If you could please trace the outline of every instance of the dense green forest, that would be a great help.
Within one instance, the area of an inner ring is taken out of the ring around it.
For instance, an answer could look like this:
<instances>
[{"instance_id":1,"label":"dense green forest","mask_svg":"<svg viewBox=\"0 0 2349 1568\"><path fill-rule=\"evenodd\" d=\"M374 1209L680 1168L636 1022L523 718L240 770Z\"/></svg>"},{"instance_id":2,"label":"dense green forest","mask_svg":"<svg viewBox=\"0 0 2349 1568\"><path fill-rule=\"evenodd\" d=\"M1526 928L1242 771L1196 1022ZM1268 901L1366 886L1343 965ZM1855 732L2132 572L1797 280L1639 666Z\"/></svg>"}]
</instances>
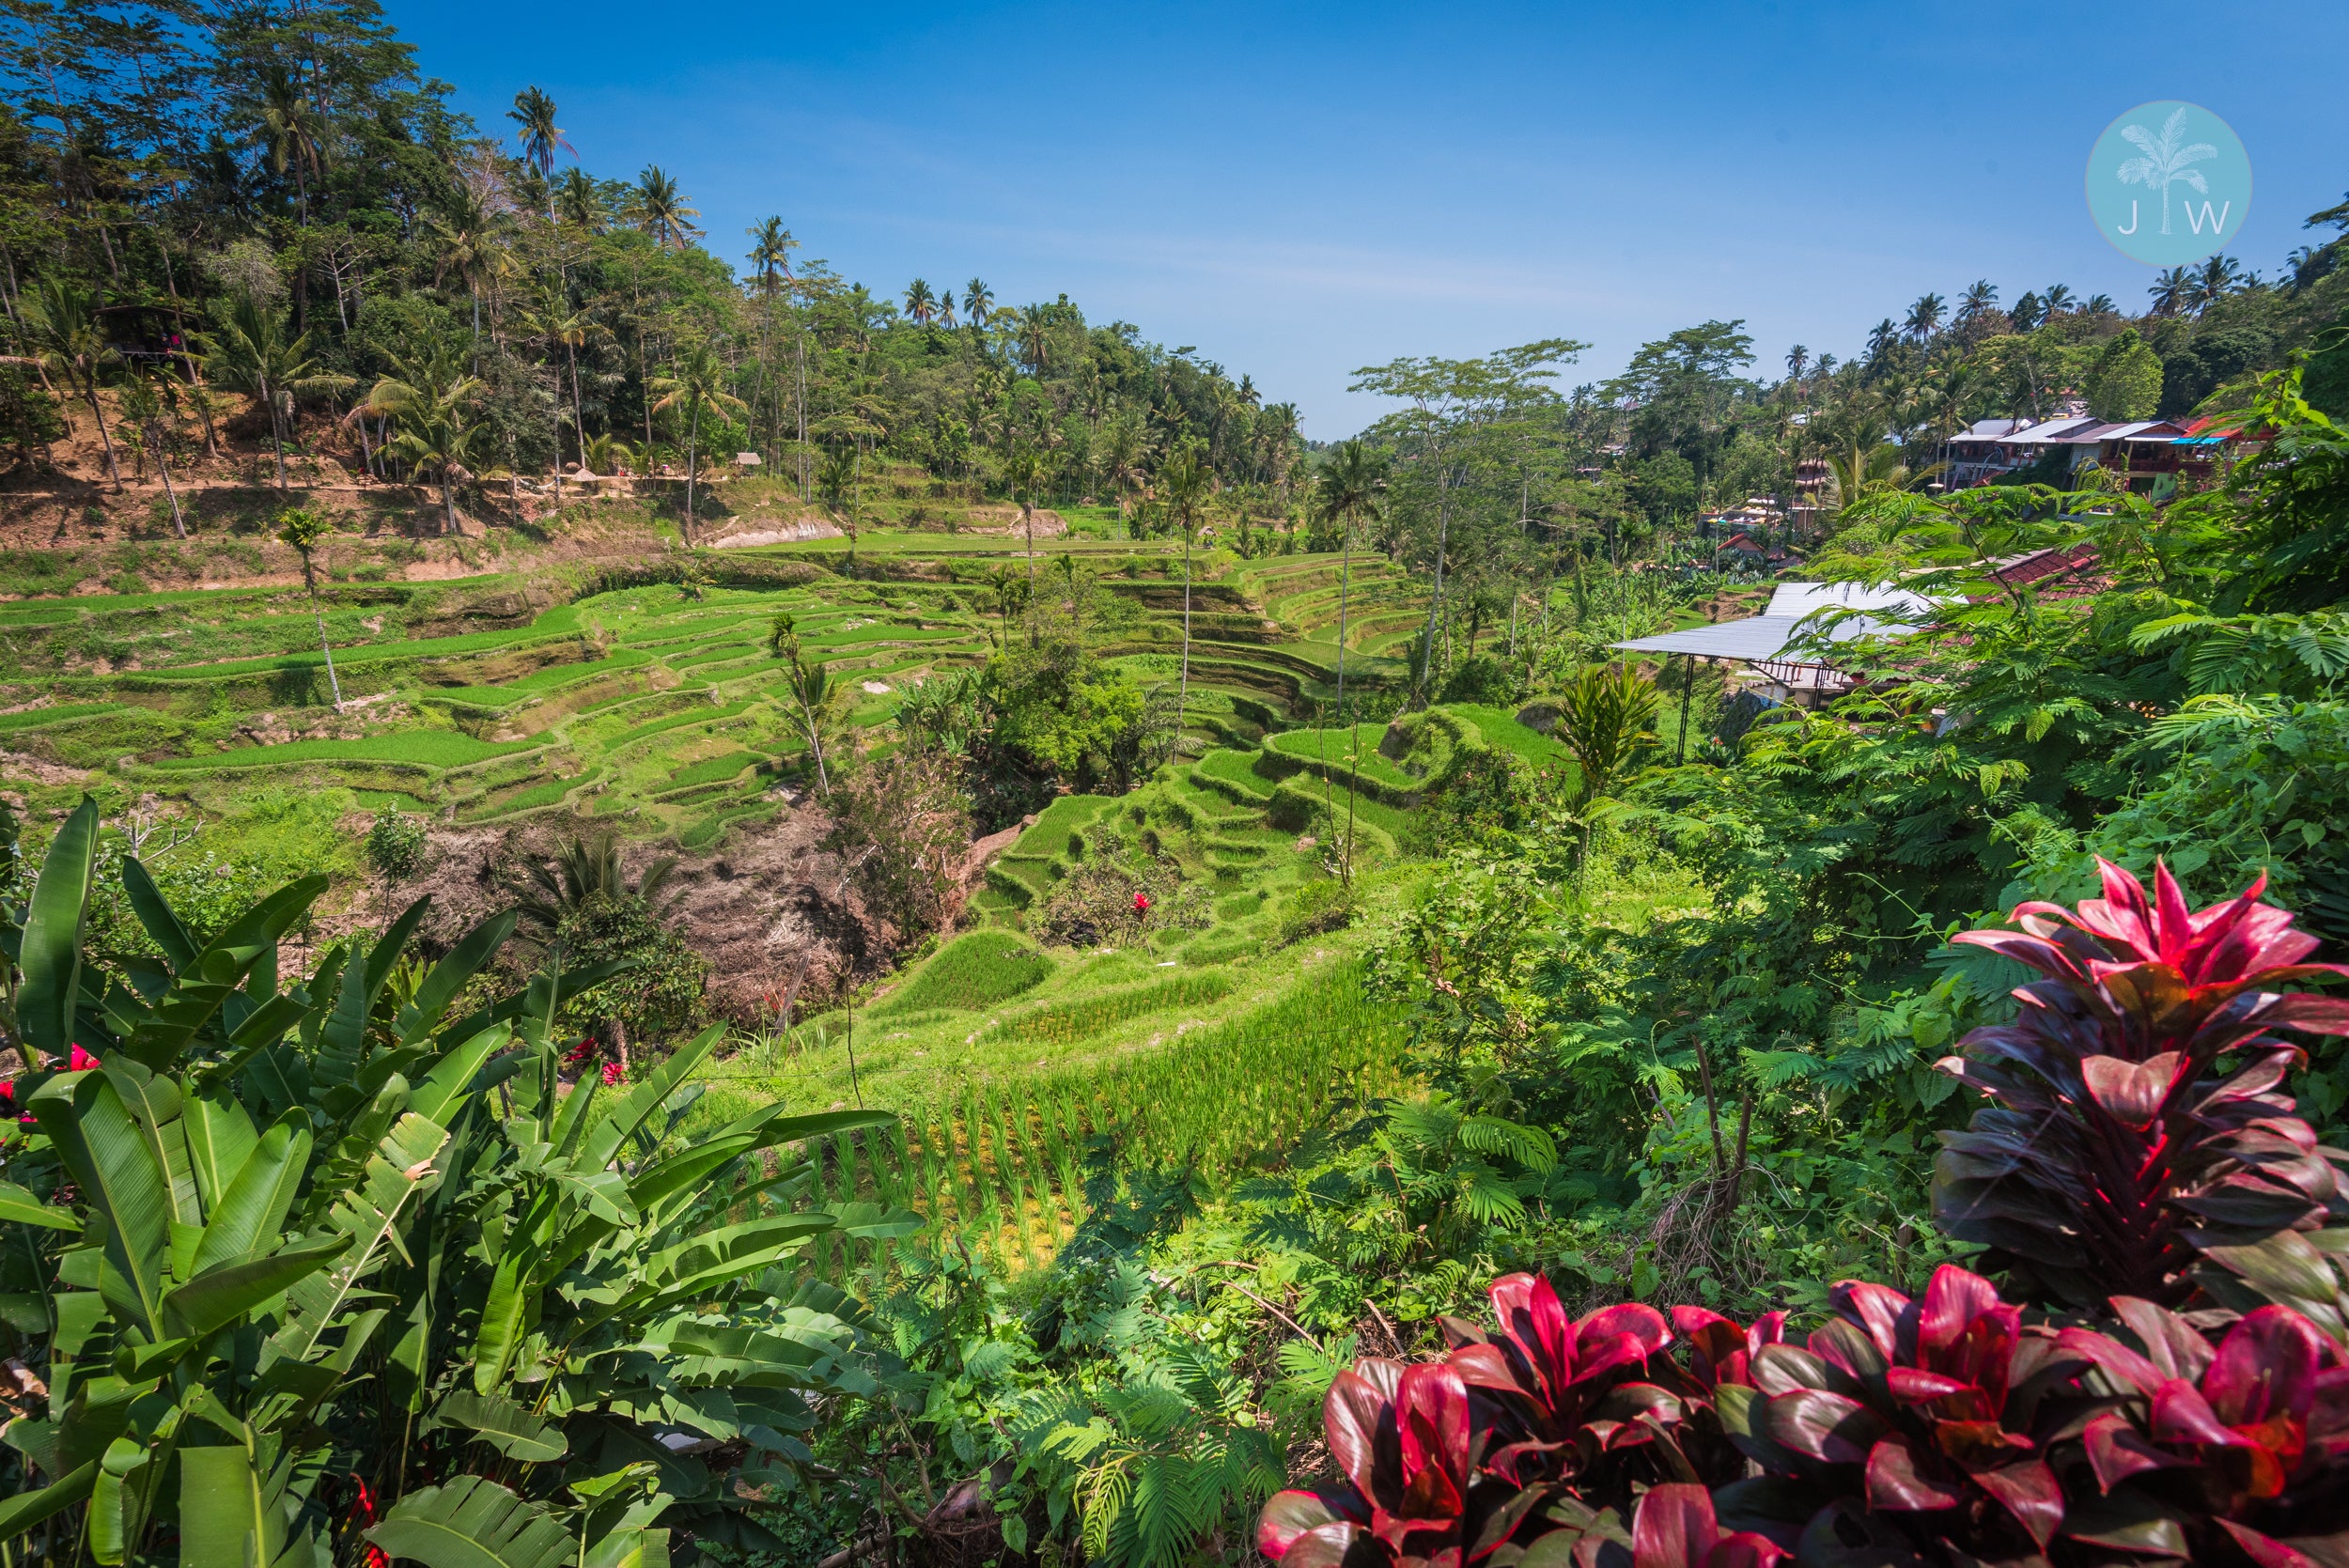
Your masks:
<instances>
[{"instance_id":1,"label":"dense green forest","mask_svg":"<svg viewBox=\"0 0 2349 1568\"><path fill-rule=\"evenodd\" d=\"M780 217L722 241L671 174L594 175L536 86L495 126L458 115L374 6L8 5L0 94L0 1548L8 1563L502 1568L1034 1563L1574 1564L2349 1563L2349 203L2264 275L2226 256L2156 276L2139 301L1975 282L1765 365L1745 322L1707 320L1645 345L1600 381L1571 337L1358 369L1386 414L1347 440L1315 443L1250 379L1070 302L999 303L980 279L868 287L807 256ZM1906 596L1806 620L1768 660L1617 646L1753 617L1797 581ZM1983 461L2004 436L2066 419L2158 431Z\"/></svg>"}]
</instances>

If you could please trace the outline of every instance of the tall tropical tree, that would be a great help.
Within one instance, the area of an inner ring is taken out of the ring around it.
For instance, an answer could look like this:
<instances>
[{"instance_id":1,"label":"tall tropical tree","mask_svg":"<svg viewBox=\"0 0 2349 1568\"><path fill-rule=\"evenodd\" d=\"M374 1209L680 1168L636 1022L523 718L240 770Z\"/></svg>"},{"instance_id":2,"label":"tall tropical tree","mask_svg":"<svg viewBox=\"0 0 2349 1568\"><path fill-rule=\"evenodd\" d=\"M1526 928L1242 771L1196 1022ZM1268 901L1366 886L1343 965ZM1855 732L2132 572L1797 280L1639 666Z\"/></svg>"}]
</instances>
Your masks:
<instances>
[{"instance_id":1,"label":"tall tropical tree","mask_svg":"<svg viewBox=\"0 0 2349 1568\"><path fill-rule=\"evenodd\" d=\"M297 213L305 227L309 211L311 181L322 176L326 130L322 111L294 73L281 65L269 67L260 79L262 100L255 139L266 156L272 172L282 177L291 171L297 186Z\"/></svg>"},{"instance_id":2,"label":"tall tropical tree","mask_svg":"<svg viewBox=\"0 0 2349 1568\"><path fill-rule=\"evenodd\" d=\"M2192 303L2196 290L2196 278L2182 265L2167 269L2157 274L2148 292L2152 302L2151 314L2160 317L2172 317L2182 314Z\"/></svg>"},{"instance_id":3,"label":"tall tropical tree","mask_svg":"<svg viewBox=\"0 0 2349 1568\"><path fill-rule=\"evenodd\" d=\"M1911 340L1921 343L1930 340L1938 329L1944 315L1945 302L1939 294L1928 292L1912 304L1904 322L1904 332Z\"/></svg>"},{"instance_id":4,"label":"tall tropical tree","mask_svg":"<svg viewBox=\"0 0 2349 1568\"><path fill-rule=\"evenodd\" d=\"M770 216L745 233L754 241L749 258L755 272L756 286L763 307L762 349L770 351L774 334L776 303L794 284L788 254L799 244L778 216ZM800 490L804 500L808 483L805 444L807 440L805 333L798 329L795 319L794 341L796 366L794 402L799 447ZM770 423L770 440L779 441L780 406Z\"/></svg>"},{"instance_id":5,"label":"tall tropical tree","mask_svg":"<svg viewBox=\"0 0 2349 1568\"><path fill-rule=\"evenodd\" d=\"M1339 722L1347 724L1350 747L1359 730L1347 718L1345 701L1351 551L1357 528L1376 515L1386 486L1385 465L1377 452L1359 438L1341 442L1320 474L1317 500L1321 517L1340 529L1342 564L1337 663L1336 707ZM1347 834L1340 857L1341 878L1350 881L1354 780L1349 768L1348 785L1349 804Z\"/></svg>"},{"instance_id":6,"label":"tall tropical tree","mask_svg":"<svg viewBox=\"0 0 2349 1568\"><path fill-rule=\"evenodd\" d=\"M700 231L689 221L700 215L698 210L688 206L677 182L656 165L647 165L641 173L634 196L640 225L658 241L676 249L683 249Z\"/></svg>"},{"instance_id":7,"label":"tall tropical tree","mask_svg":"<svg viewBox=\"0 0 2349 1568\"><path fill-rule=\"evenodd\" d=\"M689 438L685 536L689 547L692 542L698 467L698 429L705 410L715 409L721 413L747 413L746 405L727 390L725 367L710 339L702 338L690 345L665 376L655 380L652 390L659 396L652 408L656 413L682 408L687 417Z\"/></svg>"},{"instance_id":8,"label":"tall tropical tree","mask_svg":"<svg viewBox=\"0 0 2349 1568\"><path fill-rule=\"evenodd\" d=\"M326 514L313 507L289 507L280 515L275 537L297 551L302 564L305 586L312 606L335 709L340 712L343 706L315 580L314 554L329 529Z\"/></svg>"},{"instance_id":9,"label":"tall tropical tree","mask_svg":"<svg viewBox=\"0 0 2349 1568\"><path fill-rule=\"evenodd\" d=\"M521 145L523 160L544 179L551 179L556 151L568 152L575 161L578 153L554 123L556 106L552 97L535 85L519 91L507 117L519 125L517 135Z\"/></svg>"},{"instance_id":10,"label":"tall tropical tree","mask_svg":"<svg viewBox=\"0 0 2349 1568\"><path fill-rule=\"evenodd\" d=\"M583 169L575 166L566 170L561 178L553 181L552 197L554 212L558 220L589 233L600 231L604 219L604 204L594 180Z\"/></svg>"},{"instance_id":11,"label":"tall tropical tree","mask_svg":"<svg viewBox=\"0 0 2349 1568\"><path fill-rule=\"evenodd\" d=\"M100 435L109 478L119 486L119 469L98 393L104 368L120 361L120 355L106 340L96 292L52 274L20 296L18 312L42 366L64 377L87 404Z\"/></svg>"},{"instance_id":12,"label":"tall tropical tree","mask_svg":"<svg viewBox=\"0 0 2349 1568\"><path fill-rule=\"evenodd\" d=\"M2041 300L2044 311L2043 319L2049 319L2077 308L2077 298L2066 285L2059 283L2047 288Z\"/></svg>"},{"instance_id":13,"label":"tall tropical tree","mask_svg":"<svg viewBox=\"0 0 2349 1568\"><path fill-rule=\"evenodd\" d=\"M1968 286L1962 295L1954 318L1954 325L1962 332L1971 328L1995 307L1999 291L1996 286L1984 279Z\"/></svg>"},{"instance_id":14,"label":"tall tropical tree","mask_svg":"<svg viewBox=\"0 0 2349 1568\"><path fill-rule=\"evenodd\" d=\"M481 285L494 268L501 244L499 218L480 183L469 178L452 179L436 210L427 216L436 246L436 287L442 271L453 268L466 283L470 299L474 371L478 371L478 344L481 327Z\"/></svg>"},{"instance_id":15,"label":"tall tropical tree","mask_svg":"<svg viewBox=\"0 0 2349 1568\"><path fill-rule=\"evenodd\" d=\"M834 506L849 542L848 573L852 579L856 575L855 557L860 525L858 488L862 455L853 443L844 443L828 448L817 472L817 489Z\"/></svg>"},{"instance_id":16,"label":"tall tropical tree","mask_svg":"<svg viewBox=\"0 0 2349 1568\"><path fill-rule=\"evenodd\" d=\"M1181 532L1183 542L1184 598L1182 660L1173 746L1179 751L1187 714L1188 673L1191 635L1193 539L1211 487L1211 475L1203 445L1194 438L1181 442L1163 464L1159 477L1170 519Z\"/></svg>"},{"instance_id":17,"label":"tall tropical tree","mask_svg":"<svg viewBox=\"0 0 2349 1568\"><path fill-rule=\"evenodd\" d=\"M202 359L208 374L223 387L253 396L267 408L271 420L278 489L288 488L283 447L295 412L297 396L338 390L351 384L351 377L322 369L313 355L311 333L305 332L288 340L286 323L276 311L246 294L234 301L217 330L207 337Z\"/></svg>"},{"instance_id":18,"label":"tall tropical tree","mask_svg":"<svg viewBox=\"0 0 2349 1568\"><path fill-rule=\"evenodd\" d=\"M918 326L926 326L938 316L938 303L930 285L926 280L917 277L910 282L904 294L906 315Z\"/></svg>"},{"instance_id":19,"label":"tall tropical tree","mask_svg":"<svg viewBox=\"0 0 2349 1568\"><path fill-rule=\"evenodd\" d=\"M445 532L463 534L454 507L454 487L469 478L478 439L469 415L483 388L479 379L466 373L455 351L436 344L422 354L392 355L389 373L379 379L353 416L373 412L397 421L394 445L407 462L436 473L443 499Z\"/></svg>"},{"instance_id":20,"label":"tall tropical tree","mask_svg":"<svg viewBox=\"0 0 2349 1568\"><path fill-rule=\"evenodd\" d=\"M2222 254L2213 256L2206 259L2196 277L2194 287L2194 302L2198 310L2205 308L2236 290L2242 280L2242 270L2237 260Z\"/></svg>"},{"instance_id":21,"label":"tall tropical tree","mask_svg":"<svg viewBox=\"0 0 2349 1568\"><path fill-rule=\"evenodd\" d=\"M965 286L962 298L966 324L975 332L983 330L987 324L993 308L994 296L987 285L979 278L973 276Z\"/></svg>"},{"instance_id":22,"label":"tall tropical tree","mask_svg":"<svg viewBox=\"0 0 2349 1568\"><path fill-rule=\"evenodd\" d=\"M1104 473L1116 490L1120 525L1127 524L1129 492L1142 482L1150 452L1150 435L1143 410L1129 406L1117 408L1103 425L1098 453Z\"/></svg>"}]
</instances>

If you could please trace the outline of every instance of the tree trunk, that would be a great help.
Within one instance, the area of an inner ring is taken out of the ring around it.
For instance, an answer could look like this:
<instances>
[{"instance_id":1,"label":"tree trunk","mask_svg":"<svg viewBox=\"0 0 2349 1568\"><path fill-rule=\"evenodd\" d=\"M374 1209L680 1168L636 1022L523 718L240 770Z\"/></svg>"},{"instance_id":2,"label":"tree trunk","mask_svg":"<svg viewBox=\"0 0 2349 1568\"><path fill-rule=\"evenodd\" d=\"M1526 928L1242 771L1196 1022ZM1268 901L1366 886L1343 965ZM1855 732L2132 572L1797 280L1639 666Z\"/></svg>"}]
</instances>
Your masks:
<instances>
[{"instance_id":1,"label":"tree trunk","mask_svg":"<svg viewBox=\"0 0 2349 1568\"><path fill-rule=\"evenodd\" d=\"M462 530L457 520L453 501L453 484L448 475L444 466L441 480L444 505L444 520L443 536L453 533L462 537Z\"/></svg>"},{"instance_id":2,"label":"tree trunk","mask_svg":"<svg viewBox=\"0 0 2349 1568\"><path fill-rule=\"evenodd\" d=\"M690 549L692 544L692 529L696 495L698 423L699 404L696 399L689 423L688 488L685 513L684 541Z\"/></svg>"},{"instance_id":3,"label":"tree trunk","mask_svg":"<svg viewBox=\"0 0 2349 1568\"><path fill-rule=\"evenodd\" d=\"M93 412L93 417L101 437L110 480L118 488L121 483L117 462L105 424L101 406L97 396L94 371L85 387L86 397Z\"/></svg>"},{"instance_id":4,"label":"tree trunk","mask_svg":"<svg viewBox=\"0 0 2349 1568\"><path fill-rule=\"evenodd\" d=\"M1181 671L1178 691L1177 723L1169 756L1170 761L1178 757L1187 722L1188 669L1191 629L1191 520L1187 516L1183 519L1184 532L1184 612Z\"/></svg>"},{"instance_id":5,"label":"tree trunk","mask_svg":"<svg viewBox=\"0 0 2349 1568\"><path fill-rule=\"evenodd\" d=\"M155 449L159 469L172 508L176 536L182 540L188 538L182 514L169 471L168 461L160 442L155 442Z\"/></svg>"},{"instance_id":6,"label":"tree trunk","mask_svg":"<svg viewBox=\"0 0 2349 1568\"><path fill-rule=\"evenodd\" d=\"M338 712L342 711L343 705L339 691L339 682L332 660L331 644L324 627L321 609L319 602L314 579L307 582L309 595L313 602L314 618L320 639L334 707ZM304 560L305 580L311 580L311 568L306 554Z\"/></svg>"}]
</instances>

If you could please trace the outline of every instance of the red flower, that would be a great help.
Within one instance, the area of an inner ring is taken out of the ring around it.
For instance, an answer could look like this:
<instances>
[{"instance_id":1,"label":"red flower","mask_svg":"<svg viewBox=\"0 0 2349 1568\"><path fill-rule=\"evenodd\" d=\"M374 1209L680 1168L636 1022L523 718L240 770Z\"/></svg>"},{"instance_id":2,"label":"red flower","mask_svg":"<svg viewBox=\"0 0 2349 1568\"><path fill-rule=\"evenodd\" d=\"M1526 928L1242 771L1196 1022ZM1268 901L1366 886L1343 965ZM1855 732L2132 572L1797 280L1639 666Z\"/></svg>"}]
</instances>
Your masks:
<instances>
[{"instance_id":1,"label":"red flower","mask_svg":"<svg viewBox=\"0 0 2349 1568\"><path fill-rule=\"evenodd\" d=\"M1137 914L1145 913L1151 907L1151 901L1145 893L1138 892L1134 895L1133 908Z\"/></svg>"},{"instance_id":2,"label":"red flower","mask_svg":"<svg viewBox=\"0 0 2349 1568\"><path fill-rule=\"evenodd\" d=\"M626 1071L618 1063L607 1063L602 1064L601 1071L602 1080L606 1087L615 1087L622 1082Z\"/></svg>"},{"instance_id":3,"label":"red flower","mask_svg":"<svg viewBox=\"0 0 2349 1568\"><path fill-rule=\"evenodd\" d=\"M85 1050L77 1042L70 1046L69 1071L78 1072L96 1067L100 1064L97 1057Z\"/></svg>"}]
</instances>

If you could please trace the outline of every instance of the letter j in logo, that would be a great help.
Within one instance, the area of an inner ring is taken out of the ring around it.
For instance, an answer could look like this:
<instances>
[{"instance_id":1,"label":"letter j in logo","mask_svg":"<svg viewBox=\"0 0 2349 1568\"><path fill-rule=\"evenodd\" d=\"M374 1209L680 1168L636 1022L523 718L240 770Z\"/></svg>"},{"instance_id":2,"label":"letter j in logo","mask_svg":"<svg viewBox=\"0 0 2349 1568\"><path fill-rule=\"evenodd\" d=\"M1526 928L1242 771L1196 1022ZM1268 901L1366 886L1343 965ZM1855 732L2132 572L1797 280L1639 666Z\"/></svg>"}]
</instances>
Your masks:
<instances>
[{"instance_id":1,"label":"letter j in logo","mask_svg":"<svg viewBox=\"0 0 2349 1568\"><path fill-rule=\"evenodd\" d=\"M2092 217L2108 241L2133 259L2153 266L2178 266L2216 255L2237 235L2248 214L2252 177L2244 145L2222 118L2200 105L2165 100L2139 105L2115 119L2097 141L2086 169L2086 194Z\"/></svg>"}]
</instances>

